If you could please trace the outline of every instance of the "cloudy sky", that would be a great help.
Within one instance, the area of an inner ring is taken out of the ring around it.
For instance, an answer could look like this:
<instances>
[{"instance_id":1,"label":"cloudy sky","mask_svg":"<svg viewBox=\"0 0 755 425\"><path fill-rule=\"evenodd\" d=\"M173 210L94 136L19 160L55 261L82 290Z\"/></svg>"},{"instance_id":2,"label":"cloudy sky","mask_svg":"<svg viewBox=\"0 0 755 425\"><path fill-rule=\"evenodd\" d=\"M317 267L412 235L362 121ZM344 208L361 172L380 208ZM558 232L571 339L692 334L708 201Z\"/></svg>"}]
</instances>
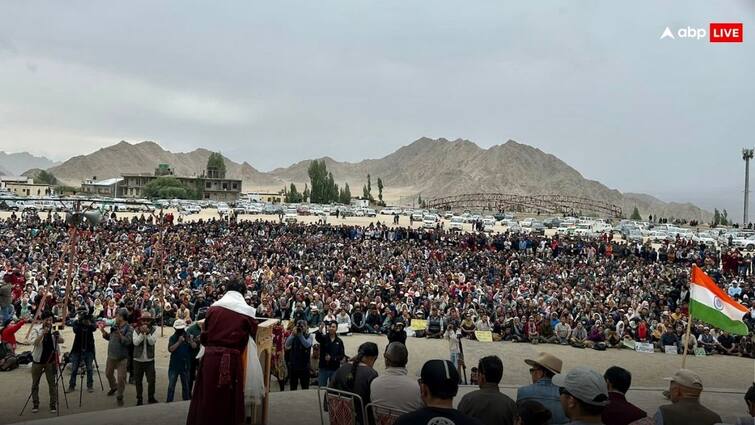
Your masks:
<instances>
[{"instance_id":1,"label":"cloudy sky","mask_svg":"<svg viewBox=\"0 0 755 425\"><path fill-rule=\"evenodd\" d=\"M699 0L613 2L603 1L361 1L128 1L0 1L0 151L27 151L60 160L121 141L153 140L172 151L188 151L201 147L219 150L231 158L268 170L307 158L325 156L352 161L383 156L422 136L469 139L486 148L513 139L557 156L591 178L618 190L650 193L666 200L693 201L707 208L726 207L740 218L743 177L742 147L755 145L755 3L748 0L719 1ZM711 44L707 40L658 39L665 28L708 28L709 22L744 22L744 44Z\"/></svg>"}]
</instances>

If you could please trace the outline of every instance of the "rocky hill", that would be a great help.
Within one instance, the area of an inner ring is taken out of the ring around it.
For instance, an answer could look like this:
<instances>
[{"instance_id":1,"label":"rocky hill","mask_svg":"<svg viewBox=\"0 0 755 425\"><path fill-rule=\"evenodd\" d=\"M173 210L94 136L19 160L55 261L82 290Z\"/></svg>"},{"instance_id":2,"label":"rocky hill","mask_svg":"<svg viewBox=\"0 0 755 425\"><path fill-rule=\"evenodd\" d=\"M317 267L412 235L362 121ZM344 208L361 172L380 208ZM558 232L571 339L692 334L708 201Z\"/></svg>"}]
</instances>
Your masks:
<instances>
[{"instance_id":1,"label":"rocky hill","mask_svg":"<svg viewBox=\"0 0 755 425\"><path fill-rule=\"evenodd\" d=\"M0 175L7 175L20 176L27 170L34 168L47 169L57 164L48 158L31 155L27 152L13 153L7 153L3 151L0 151Z\"/></svg>"},{"instance_id":2,"label":"rocky hill","mask_svg":"<svg viewBox=\"0 0 755 425\"><path fill-rule=\"evenodd\" d=\"M328 157L321 158L340 186L348 181L352 195L360 195L368 173L372 179L373 196L377 197L377 177L382 178L384 185L384 199L390 204L411 204L419 194L425 199L456 194L479 192L498 192L516 194L561 194L587 197L622 206L627 216L636 205L645 218L648 214L696 219L708 219L711 214L691 204L667 203L645 194L623 194L598 182L584 178L580 173L556 157L531 146L511 141L485 149L467 140L454 140L422 138L380 159L368 159L356 163L340 162ZM210 151L203 148L187 153L175 153L164 150L154 142L131 143L122 142L87 155L74 157L62 164L49 169L57 178L68 184L77 185L83 180L95 176L99 179L117 176L125 172L152 172L159 163L169 163L178 175L198 175L204 170ZM279 190L284 186L294 182L301 191L309 181L307 170L311 160L300 161L286 168L278 168L268 173L260 172L247 163L237 163L225 158L228 176L242 179L244 191L265 190Z\"/></svg>"},{"instance_id":3,"label":"rocky hill","mask_svg":"<svg viewBox=\"0 0 755 425\"><path fill-rule=\"evenodd\" d=\"M202 148L186 153L175 153L165 150L156 143L148 141L134 144L123 141L115 145L104 148L90 154L77 156L70 159L59 165L48 169L60 180L68 185L80 185L83 180L95 177L99 180L119 176L123 173L152 173L159 163L164 163L168 164L173 168L176 175L187 176L194 176L201 175L205 170L211 151ZM283 183L268 175L260 172L247 163L237 163L224 157L228 177L241 179L245 188L274 186L282 189Z\"/></svg>"}]
</instances>

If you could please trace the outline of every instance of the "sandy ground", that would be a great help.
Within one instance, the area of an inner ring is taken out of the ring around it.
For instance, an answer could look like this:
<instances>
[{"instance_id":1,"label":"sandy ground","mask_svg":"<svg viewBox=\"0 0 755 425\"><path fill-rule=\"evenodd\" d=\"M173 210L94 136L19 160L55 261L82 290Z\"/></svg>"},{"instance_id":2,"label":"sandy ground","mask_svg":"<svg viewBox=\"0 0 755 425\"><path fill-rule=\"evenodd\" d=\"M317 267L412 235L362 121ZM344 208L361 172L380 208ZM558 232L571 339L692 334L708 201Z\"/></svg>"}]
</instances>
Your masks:
<instances>
[{"instance_id":1,"label":"sandy ground","mask_svg":"<svg viewBox=\"0 0 755 425\"><path fill-rule=\"evenodd\" d=\"M480 357L493 354L499 355L504 361L504 378L502 384L510 389L513 396L515 387L529 383L528 367L523 360L536 356L539 351L548 351L564 360L564 370L579 365L588 365L601 372L611 365L619 365L633 372L633 387L643 391L647 408L654 408L664 402L659 391L668 385L662 378L672 374L681 364L681 356L672 356L658 353L646 354L625 350L610 350L602 352L548 344L537 345L509 343L485 343L473 341L463 341L468 365L476 365ZM738 407L742 402L742 395L755 379L755 361L735 357L714 356L702 358L689 357L687 366L701 375L708 391L727 391L719 395L715 406L723 413L737 408L736 414L742 413ZM0 424L55 416L44 409L48 406L47 384L43 377L40 387L41 411L32 415L29 406L22 417L17 416L30 393L31 381L30 368L23 366L13 371L1 373L0 400ZM449 351L447 341L420 339L410 337L407 341L410 357L408 368L410 374L417 375L425 360L433 358L447 358ZM68 395L69 408L65 409L61 393L61 415L117 408L115 397L108 397L100 388L98 380L95 375L95 393L83 392L82 407L79 407L79 391ZM157 397L161 402L165 401L167 390L168 338L174 331L166 327L163 337L159 338L156 351L157 385ZM354 355L359 345L366 341L375 341L382 351L387 343L387 338L379 336L353 335L343 337L347 355ZM104 371L107 343L98 336L96 349L102 378L106 391L108 386ZM125 394L125 407L136 406L135 386L128 384ZM68 351L73 340L70 330L66 329L62 332L67 341L62 346L63 352ZM280 398L283 394L276 394L276 400L281 400L271 408L286 409L288 397ZM384 370L382 357L376 362L376 369L380 372ZM21 329L18 336L22 338L27 330ZM277 392L277 384L273 381L272 390ZM64 374L67 383L70 376L66 370ZM21 352L31 347L19 346ZM180 385L177 393L180 399ZM77 381L77 391L81 382Z\"/></svg>"}]
</instances>

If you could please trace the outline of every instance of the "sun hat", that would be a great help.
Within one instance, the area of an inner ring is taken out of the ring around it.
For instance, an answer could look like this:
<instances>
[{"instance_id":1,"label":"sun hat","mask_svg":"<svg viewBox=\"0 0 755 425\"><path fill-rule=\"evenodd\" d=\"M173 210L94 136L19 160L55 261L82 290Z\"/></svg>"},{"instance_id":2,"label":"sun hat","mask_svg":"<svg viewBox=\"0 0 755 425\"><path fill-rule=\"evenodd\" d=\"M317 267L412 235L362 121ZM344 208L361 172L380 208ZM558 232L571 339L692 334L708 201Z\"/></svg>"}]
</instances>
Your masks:
<instances>
[{"instance_id":1,"label":"sun hat","mask_svg":"<svg viewBox=\"0 0 755 425\"><path fill-rule=\"evenodd\" d=\"M526 359L525 363L531 366L535 366L543 368L550 371L555 374L561 373L562 365L563 364L562 360L558 358L551 354L542 352L538 356L536 359Z\"/></svg>"}]
</instances>

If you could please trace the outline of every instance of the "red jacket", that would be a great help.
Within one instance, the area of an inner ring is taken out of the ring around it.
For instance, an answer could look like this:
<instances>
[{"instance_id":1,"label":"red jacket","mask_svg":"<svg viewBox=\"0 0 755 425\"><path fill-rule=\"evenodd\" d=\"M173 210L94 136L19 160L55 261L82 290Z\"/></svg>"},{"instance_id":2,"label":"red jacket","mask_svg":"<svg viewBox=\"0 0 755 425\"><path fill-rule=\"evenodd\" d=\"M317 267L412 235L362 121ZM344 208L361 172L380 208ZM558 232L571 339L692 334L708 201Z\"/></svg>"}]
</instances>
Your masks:
<instances>
[{"instance_id":1,"label":"red jacket","mask_svg":"<svg viewBox=\"0 0 755 425\"><path fill-rule=\"evenodd\" d=\"M15 334L20 328L24 326L25 322L24 320L20 320L20 321L14 324L9 325L3 329L0 335L0 341L9 344L14 351L15 351L17 344Z\"/></svg>"}]
</instances>

